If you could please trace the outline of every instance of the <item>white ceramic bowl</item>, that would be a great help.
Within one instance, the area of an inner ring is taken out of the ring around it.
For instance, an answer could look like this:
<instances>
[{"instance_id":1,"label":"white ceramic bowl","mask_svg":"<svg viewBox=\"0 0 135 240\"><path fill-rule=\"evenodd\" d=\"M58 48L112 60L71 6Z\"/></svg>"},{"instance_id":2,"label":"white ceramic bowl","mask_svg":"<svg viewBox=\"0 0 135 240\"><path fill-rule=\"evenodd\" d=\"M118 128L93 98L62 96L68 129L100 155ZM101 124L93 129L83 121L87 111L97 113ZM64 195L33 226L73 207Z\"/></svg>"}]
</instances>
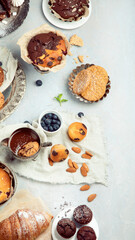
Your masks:
<instances>
[{"instance_id":1,"label":"white ceramic bowl","mask_svg":"<svg viewBox=\"0 0 135 240\"><path fill-rule=\"evenodd\" d=\"M47 136L52 136L56 134L61 130L63 122L61 115L56 111L54 110L50 110L42 112L40 116L39 117L39 124L40 126ZM48 131L45 130L41 125L41 120L44 115L48 113L52 113L57 115L61 122L61 124L58 130L52 132Z\"/></svg>"}]
</instances>

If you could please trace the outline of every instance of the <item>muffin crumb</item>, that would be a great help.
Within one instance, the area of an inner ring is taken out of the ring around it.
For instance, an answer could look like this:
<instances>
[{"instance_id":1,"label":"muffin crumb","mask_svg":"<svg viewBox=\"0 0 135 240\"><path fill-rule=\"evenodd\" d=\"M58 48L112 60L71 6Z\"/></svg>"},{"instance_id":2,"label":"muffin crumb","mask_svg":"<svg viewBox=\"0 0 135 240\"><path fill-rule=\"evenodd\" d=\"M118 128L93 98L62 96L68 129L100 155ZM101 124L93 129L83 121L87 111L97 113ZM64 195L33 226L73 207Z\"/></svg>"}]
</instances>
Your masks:
<instances>
[{"instance_id":1,"label":"muffin crumb","mask_svg":"<svg viewBox=\"0 0 135 240\"><path fill-rule=\"evenodd\" d=\"M84 56L78 56L79 61L82 63L84 62Z\"/></svg>"},{"instance_id":2,"label":"muffin crumb","mask_svg":"<svg viewBox=\"0 0 135 240\"><path fill-rule=\"evenodd\" d=\"M78 64L79 63L77 58L74 58L75 63Z\"/></svg>"},{"instance_id":3,"label":"muffin crumb","mask_svg":"<svg viewBox=\"0 0 135 240\"><path fill-rule=\"evenodd\" d=\"M68 53L69 56L72 56L73 55L70 50Z\"/></svg>"},{"instance_id":4,"label":"muffin crumb","mask_svg":"<svg viewBox=\"0 0 135 240\"><path fill-rule=\"evenodd\" d=\"M84 45L83 41L80 37L75 34L72 36L71 36L70 40L70 44L73 45L82 47Z\"/></svg>"}]
</instances>

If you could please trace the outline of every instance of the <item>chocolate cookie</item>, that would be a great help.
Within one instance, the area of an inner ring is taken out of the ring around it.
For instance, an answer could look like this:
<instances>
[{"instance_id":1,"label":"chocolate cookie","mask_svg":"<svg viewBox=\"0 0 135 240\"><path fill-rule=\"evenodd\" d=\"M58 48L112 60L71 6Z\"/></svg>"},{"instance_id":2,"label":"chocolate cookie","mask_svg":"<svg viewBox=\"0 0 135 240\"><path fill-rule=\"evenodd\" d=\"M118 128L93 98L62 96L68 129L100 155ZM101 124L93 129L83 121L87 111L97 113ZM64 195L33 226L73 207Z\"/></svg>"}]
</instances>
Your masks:
<instances>
[{"instance_id":1,"label":"chocolate cookie","mask_svg":"<svg viewBox=\"0 0 135 240\"><path fill-rule=\"evenodd\" d=\"M93 214L91 210L85 205L81 205L76 208L75 209L73 215L74 218L77 223L82 224L88 224L92 219Z\"/></svg>"},{"instance_id":2,"label":"chocolate cookie","mask_svg":"<svg viewBox=\"0 0 135 240\"><path fill-rule=\"evenodd\" d=\"M60 236L62 236L64 238L68 239L72 237L72 235L73 237L76 231L76 226L74 222L67 218L64 218L60 220L57 225L57 230Z\"/></svg>"},{"instance_id":3,"label":"chocolate cookie","mask_svg":"<svg viewBox=\"0 0 135 240\"><path fill-rule=\"evenodd\" d=\"M83 226L85 227L80 228L77 234L77 239L80 240L96 240L96 235L94 231L91 227L87 226Z\"/></svg>"}]
</instances>

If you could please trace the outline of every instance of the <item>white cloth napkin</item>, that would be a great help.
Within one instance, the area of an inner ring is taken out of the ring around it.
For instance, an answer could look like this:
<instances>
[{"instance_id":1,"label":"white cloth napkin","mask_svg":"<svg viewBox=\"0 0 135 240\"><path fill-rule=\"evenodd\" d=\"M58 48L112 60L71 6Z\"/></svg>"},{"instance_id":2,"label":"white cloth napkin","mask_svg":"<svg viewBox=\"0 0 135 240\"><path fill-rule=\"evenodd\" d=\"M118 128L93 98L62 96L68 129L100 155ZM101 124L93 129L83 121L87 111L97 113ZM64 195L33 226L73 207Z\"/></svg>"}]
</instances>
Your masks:
<instances>
[{"instance_id":1,"label":"white cloth napkin","mask_svg":"<svg viewBox=\"0 0 135 240\"><path fill-rule=\"evenodd\" d=\"M84 117L80 118L70 113L61 113L63 120L63 126L61 131L57 134L52 137L47 137L37 122L33 122L33 126L26 124L20 124L4 126L0 126L0 141L5 138L9 137L16 129L23 127L30 127L34 129L40 136L42 142L50 141L54 144L64 144L70 152L69 156L66 160L62 162L56 163L52 166L49 165L48 160L48 156L50 152L51 147L47 148L43 148L38 156L36 161L32 161L24 162L16 160L11 161L9 154L7 154L6 148L0 147L0 161L9 165L15 172L24 177L33 179L39 181L48 182L53 184L60 183L58 184L69 183L75 184L86 183L90 183L88 184L97 183L106 184L107 178L107 167L108 163L107 154L105 150L105 145L102 134L102 129L99 117L92 116ZM88 130L87 135L81 142L76 143L71 141L68 136L67 133L68 126L75 121L83 122L87 126ZM68 162L69 157L74 161L81 167L84 162L88 165L90 170L87 177L83 177L80 172L80 168L75 173L69 173L65 171L68 167ZM89 160L81 158L81 156L86 150L91 152L94 156ZM74 146L79 146L83 151L79 154L74 153L71 149Z\"/></svg>"}]
</instances>

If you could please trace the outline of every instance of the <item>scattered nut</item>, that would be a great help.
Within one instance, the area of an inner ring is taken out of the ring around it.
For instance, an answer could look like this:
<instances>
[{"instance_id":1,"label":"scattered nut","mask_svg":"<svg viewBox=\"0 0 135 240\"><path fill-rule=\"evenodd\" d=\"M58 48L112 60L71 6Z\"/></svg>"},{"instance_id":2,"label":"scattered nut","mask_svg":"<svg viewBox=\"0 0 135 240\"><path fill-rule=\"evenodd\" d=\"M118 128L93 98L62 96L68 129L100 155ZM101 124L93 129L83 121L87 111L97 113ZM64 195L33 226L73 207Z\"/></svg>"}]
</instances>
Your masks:
<instances>
[{"instance_id":1,"label":"scattered nut","mask_svg":"<svg viewBox=\"0 0 135 240\"><path fill-rule=\"evenodd\" d=\"M82 166L87 170L85 171L89 172L89 168L87 164L85 163L82 164Z\"/></svg>"},{"instance_id":2,"label":"scattered nut","mask_svg":"<svg viewBox=\"0 0 135 240\"><path fill-rule=\"evenodd\" d=\"M86 154L82 154L82 158L88 159L92 159L90 158L92 157Z\"/></svg>"},{"instance_id":3,"label":"scattered nut","mask_svg":"<svg viewBox=\"0 0 135 240\"><path fill-rule=\"evenodd\" d=\"M69 167L72 168L73 167L73 163L71 159L69 159L68 162Z\"/></svg>"},{"instance_id":4,"label":"scattered nut","mask_svg":"<svg viewBox=\"0 0 135 240\"><path fill-rule=\"evenodd\" d=\"M76 153L80 153L81 151L81 149L77 147L72 147L72 150Z\"/></svg>"},{"instance_id":5,"label":"scattered nut","mask_svg":"<svg viewBox=\"0 0 135 240\"><path fill-rule=\"evenodd\" d=\"M79 189L82 191L86 191L90 189L90 186L88 185L84 185Z\"/></svg>"},{"instance_id":6,"label":"scattered nut","mask_svg":"<svg viewBox=\"0 0 135 240\"><path fill-rule=\"evenodd\" d=\"M93 157L93 154L89 153L91 152L86 151L85 154L90 155L88 156Z\"/></svg>"},{"instance_id":7,"label":"scattered nut","mask_svg":"<svg viewBox=\"0 0 135 240\"><path fill-rule=\"evenodd\" d=\"M72 173L76 172L76 169L73 167L69 167L71 168L66 169L67 172Z\"/></svg>"},{"instance_id":8,"label":"scattered nut","mask_svg":"<svg viewBox=\"0 0 135 240\"><path fill-rule=\"evenodd\" d=\"M96 197L98 195L94 194L91 194L90 196L89 194L88 201L89 202L93 201Z\"/></svg>"},{"instance_id":9,"label":"scattered nut","mask_svg":"<svg viewBox=\"0 0 135 240\"><path fill-rule=\"evenodd\" d=\"M73 162L73 166L76 170L77 169L79 168L76 162Z\"/></svg>"},{"instance_id":10,"label":"scattered nut","mask_svg":"<svg viewBox=\"0 0 135 240\"><path fill-rule=\"evenodd\" d=\"M87 172L85 168L82 166L80 170L81 170L81 174L85 177L87 176Z\"/></svg>"}]
</instances>

